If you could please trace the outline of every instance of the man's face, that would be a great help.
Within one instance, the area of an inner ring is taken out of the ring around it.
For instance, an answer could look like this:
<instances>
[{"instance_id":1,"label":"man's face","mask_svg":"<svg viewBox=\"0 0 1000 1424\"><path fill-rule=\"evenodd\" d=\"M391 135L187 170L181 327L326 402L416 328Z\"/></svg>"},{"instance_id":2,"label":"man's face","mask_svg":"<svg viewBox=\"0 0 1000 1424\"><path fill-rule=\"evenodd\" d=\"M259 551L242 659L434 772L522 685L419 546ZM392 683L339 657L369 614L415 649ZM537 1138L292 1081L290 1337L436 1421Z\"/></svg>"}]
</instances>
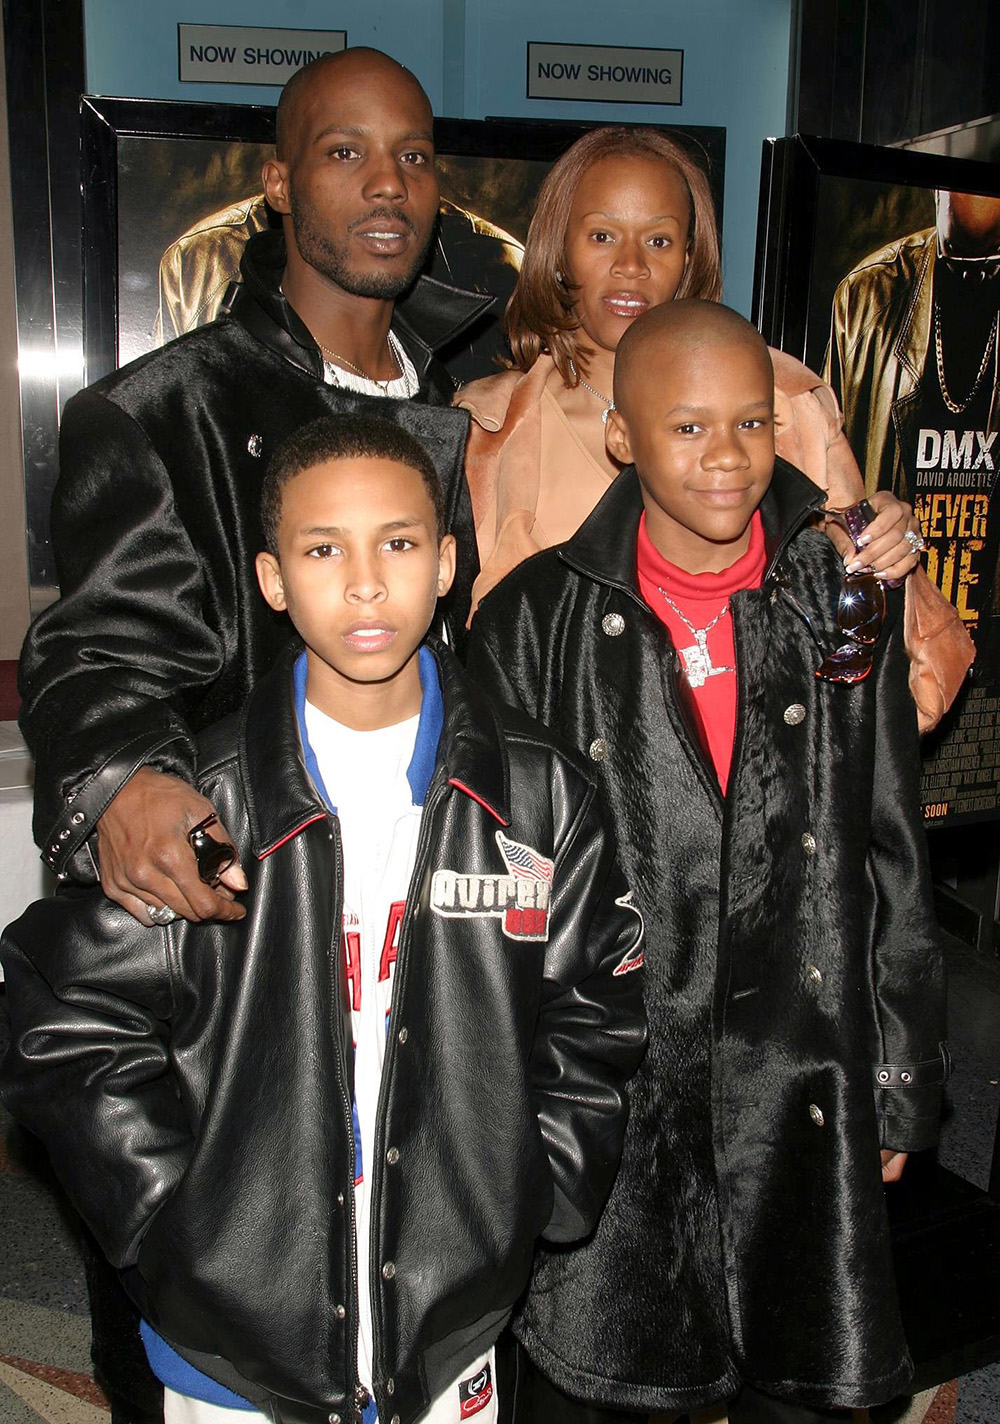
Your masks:
<instances>
[{"instance_id":1,"label":"man's face","mask_svg":"<svg viewBox=\"0 0 1000 1424\"><path fill-rule=\"evenodd\" d=\"M295 476L284 486L276 554L263 553L257 557L258 580L267 602L275 609L286 610L308 649L310 701L348 726L386 726L418 710L420 703L417 651L431 623L438 598L448 591L454 574L455 542L450 534L438 540L433 503L419 472L392 459L362 457L324 462Z\"/></svg>"},{"instance_id":2,"label":"man's face","mask_svg":"<svg viewBox=\"0 0 1000 1424\"><path fill-rule=\"evenodd\" d=\"M607 442L612 454L623 463L634 462L639 476L650 538L665 558L692 573L725 569L744 553L751 517L770 484L774 460L772 368L766 350L750 342L712 341L651 349L630 366L629 386L624 404L609 416Z\"/></svg>"},{"instance_id":3,"label":"man's face","mask_svg":"<svg viewBox=\"0 0 1000 1424\"><path fill-rule=\"evenodd\" d=\"M957 257L989 257L1000 253L1000 198L939 190L936 196L938 230L946 251Z\"/></svg>"},{"instance_id":4,"label":"man's face","mask_svg":"<svg viewBox=\"0 0 1000 1424\"><path fill-rule=\"evenodd\" d=\"M280 212L290 215L291 237L303 260L334 284L352 295L392 300L413 282L431 242L440 198L435 170L431 114L425 95L409 73L385 58L359 58L321 71L297 101L284 159L265 165L264 176L269 202Z\"/></svg>"}]
</instances>

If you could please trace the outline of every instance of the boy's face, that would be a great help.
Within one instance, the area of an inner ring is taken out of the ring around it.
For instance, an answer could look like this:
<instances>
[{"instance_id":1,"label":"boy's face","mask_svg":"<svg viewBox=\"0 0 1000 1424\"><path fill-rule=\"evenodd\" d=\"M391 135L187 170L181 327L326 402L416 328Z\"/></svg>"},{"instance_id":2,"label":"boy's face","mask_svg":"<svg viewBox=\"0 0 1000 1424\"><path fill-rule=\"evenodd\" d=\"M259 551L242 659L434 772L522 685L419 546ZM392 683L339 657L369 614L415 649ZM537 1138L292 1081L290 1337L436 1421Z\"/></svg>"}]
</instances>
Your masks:
<instances>
[{"instance_id":1,"label":"boy's face","mask_svg":"<svg viewBox=\"0 0 1000 1424\"><path fill-rule=\"evenodd\" d=\"M456 541L448 534L438 541L433 503L419 471L388 458L363 457L325 462L297 474L284 486L276 557L268 552L257 555L257 576L264 596L273 609L286 610L307 647L310 701L341 723L362 730L391 725L417 713L421 700L417 651L430 625L438 598L449 590L454 574Z\"/></svg>"},{"instance_id":2,"label":"boy's face","mask_svg":"<svg viewBox=\"0 0 1000 1424\"><path fill-rule=\"evenodd\" d=\"M770 484L774 460L773 407L773 371L766 350L748 342L714 341L661 350L652 345L633 366L623 407L611 413L607 427L607 446L621 463L634 463L640 480L650 538L666 559L691 572L720 571L735 562L749 547L750 519Z\"/></svg>"}]
</instances>

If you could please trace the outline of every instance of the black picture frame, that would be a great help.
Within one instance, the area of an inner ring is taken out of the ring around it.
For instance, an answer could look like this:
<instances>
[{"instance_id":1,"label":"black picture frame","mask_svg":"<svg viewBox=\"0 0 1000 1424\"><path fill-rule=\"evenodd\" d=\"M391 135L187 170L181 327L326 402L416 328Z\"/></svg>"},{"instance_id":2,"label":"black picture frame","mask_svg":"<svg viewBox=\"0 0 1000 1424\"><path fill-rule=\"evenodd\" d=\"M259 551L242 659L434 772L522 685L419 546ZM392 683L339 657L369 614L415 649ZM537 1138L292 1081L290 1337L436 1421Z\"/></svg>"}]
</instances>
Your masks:
<instances>
[{"instance_id":1,"label":"black picture frame","mask_svg":"<svg viewBox=\"0 0 1000 1424\"><path fill-rule=\"evenodd\" d=\"M131 295L122 288L122 157L125 146L204 143L266 145L273 142L275 109L268 107L206 104L84 96L82 107L84 314L83 328L86 380L92 382L118 365L122 355L123 310ZM496 165L540 165L537 180L553 161L594 124L544 120L461 120L435 119L435 144L447 179L449 160L481 160ZM708 169L721 233L725 168L725 129L716 126L670 126L664 130L696 152ZM526 207L517 237L523 241L530 212ZM488 174L489 184L496 184L495 167ZM490 195L483 195L488 219ZM173 235L185 230L182 222Z\"/></svg>"},{"instance_id":2,"label":"black picture frame","mask_svg":"<svg viewBox=\"0 0 1000 1424\"><path fill-rule=\"evenodd\" d=\"M820 369L828 335L833 294L842 275L889 237L908 232L906 211L897 211L894 220L904 225L885 233L885 217L873 202L850 234L821 227L821 190L839 182L872 184L872 191L894 187L930 197L936 189L1000 196L1000 168L977 161L796 134L784 139L767 139L763 142L751 319L770 344L799 358L814 369Z\"/></svg>"},{"instance_id":3,"label":"black picture frame","mask_svg":"<svg viewBox=\"0 0 1000 1424\"><path fill-rule=\"evenodd\" d=\"M1000 757L993 732L1000 712L1000 578L997 569L1000 529L1000 370L995 369L989 414L962 414L968 404L947 406L936 385L950 348L935 325L939 299L935 191L982 195L1000 200L1000 168L980 161L796 135L763 144L752 319L770 343L823 372L837 287L851 273L851 284L842 289L845 305L831 378L836 394L847 391L847 362L853 359L850 401L845 398L845 430L869 491L890 486L914 506L926 539L928 573L964 618L978 649L974 674L938 728L923 740L923 815L928 829L953 829L1000 820ZM977 288L985 305L996 300L997 279ZM998 453L982 466L982 438L993 438ZM921 342L931 333L918 354L913 312L922 311ZM936 438L943 454L924 458ZM878 347L868 334L882 330L886 338Z\"/></svg>"}]
</instances>

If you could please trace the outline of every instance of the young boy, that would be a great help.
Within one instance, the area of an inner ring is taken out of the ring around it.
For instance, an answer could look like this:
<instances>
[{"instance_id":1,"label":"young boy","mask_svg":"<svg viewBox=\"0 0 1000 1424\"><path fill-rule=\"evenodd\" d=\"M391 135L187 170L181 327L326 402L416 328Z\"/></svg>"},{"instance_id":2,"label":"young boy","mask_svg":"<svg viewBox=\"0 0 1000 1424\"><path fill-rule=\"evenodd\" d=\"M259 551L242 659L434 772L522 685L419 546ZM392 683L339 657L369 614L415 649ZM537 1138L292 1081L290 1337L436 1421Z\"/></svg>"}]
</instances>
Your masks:
<instances>
[{"instance_id":1,"label":"young boy","mask_svg":"<svg viewBox=\"0 0 1000 1424\"><path fill-rule=\"evenodd\" d=\"M271 608L287 611L303 641L257 685L242 714L210 729L201 745L199 784L236 840L248 880L246 920L145 928L98 893L72 889L28 909L3 941L14 1035L2 1075L3 1101L47 1146L64 1185L141 1308L151 1363L166 1385L166 1421L244 1421L252 1408L287 1424L341 1424L378 1417L387 1424L497 1417L491 1346L525 1285L536 1236L564 1243L591 1230L617 1163L626 1115L624 1085L645 1044L640 985L642 925L614 862L592 782L540 727L490 704L426 630L454 572L454 539L443 534L442 493L431 460L412 436L380 420L321 420L303 428L277 451L264 485L259 583Z\"/></svg>"},{"instance_id":2,"label":"young boy","mask_svg":"<svg viewBox=\"0 0 1000 1424\"><path fill-rule=\"evenodd\" d=\"M522 1420L616 1419L729 1399L729 1420L827 1420L830 1409L883 1401L906 1385L909 1367L895 1296L881 1181L898 1176L906 1153L933 1142L944 1070L942 981L919 816L917 736L902 639L900 595L891 591L876 648L851 637L858 616L840 603L843 569L828 538L809 526L823 494L773 454L772 368L761 337L740 316L712 303L674 300L639 317L619 346L608 446L626 468L574 538L526 563L484 601L474 623L470 671L489 688L559 730L592 758L612 808L623 864L647 926L645 990L651 1046L634 1084L621 1170L594 1236L575 1251L542 1251L515 1331L537 1369L522 1360L516 1415ZM821 661L838 648L851 673L871 672L852 684L817 677Z\"/></svg>"}]
</instances>

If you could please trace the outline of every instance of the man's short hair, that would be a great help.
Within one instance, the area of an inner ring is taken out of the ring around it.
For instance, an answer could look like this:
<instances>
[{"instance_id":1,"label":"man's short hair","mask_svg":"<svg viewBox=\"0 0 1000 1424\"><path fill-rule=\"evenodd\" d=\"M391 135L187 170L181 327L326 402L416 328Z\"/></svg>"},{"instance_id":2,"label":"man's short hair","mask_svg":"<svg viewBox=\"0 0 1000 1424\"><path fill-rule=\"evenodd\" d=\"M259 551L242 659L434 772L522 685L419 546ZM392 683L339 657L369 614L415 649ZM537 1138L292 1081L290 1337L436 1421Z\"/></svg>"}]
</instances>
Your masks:
<instances>
[{"instance_id":1,"label":"man's short hair","mask_svg":"<svg viewBox=\"0 0 1000 1424\"><path fill-rule=\"evenodd\" d=\"M416 438L399 426L381 418L360 416L337 417L325 416L314 420L301 427L283 441L270 460L261 489L260 510L265 549L277 557L277 534L281 519L283 491L289 481L306 470L331 461L364 458L391 460L411 468L420 474L434 508L436 531L439 538L446 532L446 516L442 484L434 463L424 447Z\"/></svg>"}]
</instances>

